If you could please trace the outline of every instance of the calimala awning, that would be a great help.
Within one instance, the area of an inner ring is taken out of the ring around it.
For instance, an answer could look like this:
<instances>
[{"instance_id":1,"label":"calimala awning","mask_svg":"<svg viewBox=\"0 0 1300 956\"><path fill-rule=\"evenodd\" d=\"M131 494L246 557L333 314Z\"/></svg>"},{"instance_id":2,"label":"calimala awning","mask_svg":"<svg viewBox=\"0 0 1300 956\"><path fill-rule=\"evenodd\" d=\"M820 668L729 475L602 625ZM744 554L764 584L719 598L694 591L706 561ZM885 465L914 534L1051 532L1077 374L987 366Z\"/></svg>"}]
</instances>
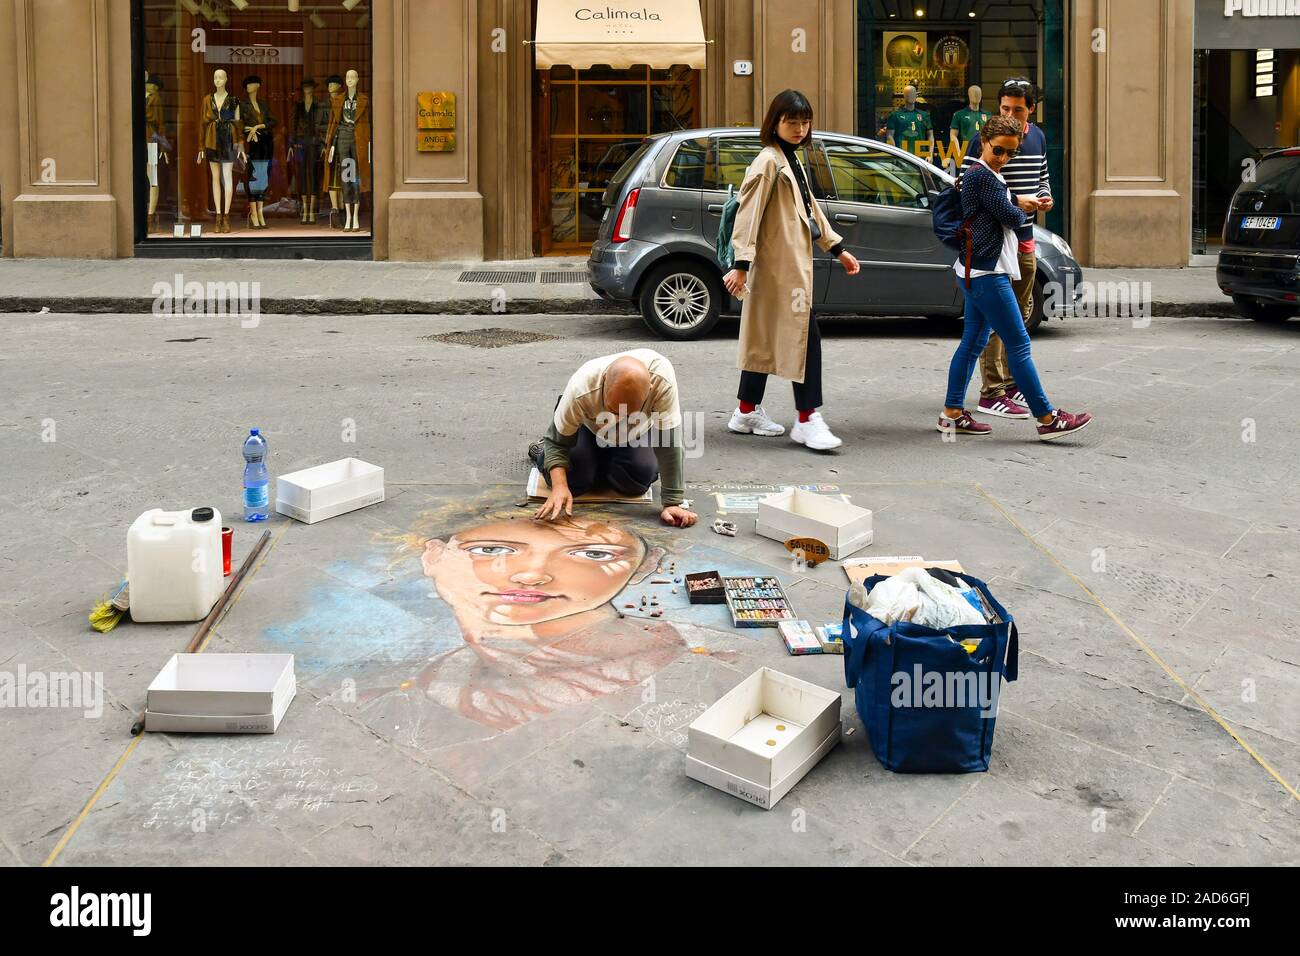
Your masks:
<instances>
[{"instance_id":1,"label":"calimala awning","mask_svg":"<svg viewBox=\"0 0 1300 956\"><path fill-rule=\"evenodd\" d=\"M539 70L561 65L585 70L599 63L621 69L643 64L661 70L681 63L700 70L705 67L706 45L698 0L539 0L535 38L536 65Z\"/></svg>"}]
</instances>

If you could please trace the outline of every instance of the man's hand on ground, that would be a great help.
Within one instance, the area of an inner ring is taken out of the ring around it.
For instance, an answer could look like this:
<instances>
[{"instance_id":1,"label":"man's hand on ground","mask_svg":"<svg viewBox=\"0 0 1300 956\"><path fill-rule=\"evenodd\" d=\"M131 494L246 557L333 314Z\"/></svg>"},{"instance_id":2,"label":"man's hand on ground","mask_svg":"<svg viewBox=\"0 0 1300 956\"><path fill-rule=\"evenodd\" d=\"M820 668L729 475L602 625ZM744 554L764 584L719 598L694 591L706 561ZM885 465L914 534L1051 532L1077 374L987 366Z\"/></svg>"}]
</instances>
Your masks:
<instances>
[{"instance_id":1,"label":"man's hand on ground","mask_svg":"<svg viewBox=\"0 0 1300 956\"><path fill-rule=\"evenodd\" d=\"M680 506L666 506L661 513L663 523L685 528L694 525L698 519L696 514Z\"/></svg>"},{"instance_id":2,"label":"man's hand on ground","mask_svg":"<svg viewBox=\"0 0 1300 956\"><path fill-rule=\"evenodd\" d=\"M536 518L544 520L559 520L562 516L572 516L573 496L566 484L555 484L545 502L541 505L536 514Z\"/></svg>"}]
</instances>

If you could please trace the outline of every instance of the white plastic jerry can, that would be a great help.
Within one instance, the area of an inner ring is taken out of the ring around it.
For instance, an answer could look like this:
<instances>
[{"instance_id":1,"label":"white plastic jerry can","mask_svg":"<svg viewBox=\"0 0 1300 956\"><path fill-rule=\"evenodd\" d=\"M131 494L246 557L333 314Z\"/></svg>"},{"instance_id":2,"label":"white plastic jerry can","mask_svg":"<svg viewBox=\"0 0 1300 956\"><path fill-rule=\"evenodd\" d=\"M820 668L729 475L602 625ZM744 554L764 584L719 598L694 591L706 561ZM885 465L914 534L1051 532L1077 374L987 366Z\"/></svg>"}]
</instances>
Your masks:
<instances>
[{"instance_id":1,"label":"white plastic jerry can","mask_svg":"<svg viewBox=\"0 0 1300 956\"><path fill-rule=\"evenodd\" d=\"M205 618L223 591L224 583L220 513L215 508L202 507L184 511L149 510L135 520L129 529L127 547L131 619L137 623L198 621Z\"/></svg>"}]
</instances>

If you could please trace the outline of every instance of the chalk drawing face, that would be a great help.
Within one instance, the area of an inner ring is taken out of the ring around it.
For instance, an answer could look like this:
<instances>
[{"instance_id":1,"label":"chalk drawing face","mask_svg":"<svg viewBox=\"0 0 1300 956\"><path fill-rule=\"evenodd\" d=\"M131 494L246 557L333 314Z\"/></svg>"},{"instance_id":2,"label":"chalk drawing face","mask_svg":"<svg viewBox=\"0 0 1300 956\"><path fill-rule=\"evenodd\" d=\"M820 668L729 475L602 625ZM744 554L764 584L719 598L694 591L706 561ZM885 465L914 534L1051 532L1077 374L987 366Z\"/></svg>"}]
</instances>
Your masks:
<instances>
[{"instance_id":1,"label":"chalk drawing face","mask_svg":"<svg viewBox=\"0 0 1300 956\"><path fill-rule=\"evenodd\" d=\"M461 614L469 614L491 625L534 625L591 610L611 600L626 586L646 556L645 546L639 537L596 519L575 518L553 523L529 519L493 522L454 533L446 542L433 538L426 545L423 557L424 573L433 580L438 595Z\"/></svg>"}]
</instances>

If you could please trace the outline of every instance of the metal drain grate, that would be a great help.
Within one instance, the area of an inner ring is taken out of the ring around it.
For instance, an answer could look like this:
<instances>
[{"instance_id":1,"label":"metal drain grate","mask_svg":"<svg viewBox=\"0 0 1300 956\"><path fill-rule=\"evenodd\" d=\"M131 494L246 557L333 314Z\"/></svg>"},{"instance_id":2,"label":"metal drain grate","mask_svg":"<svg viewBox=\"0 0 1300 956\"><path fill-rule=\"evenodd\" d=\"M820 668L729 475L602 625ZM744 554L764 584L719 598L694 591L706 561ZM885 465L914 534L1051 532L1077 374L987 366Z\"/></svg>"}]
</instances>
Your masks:
<instances>
[{"instance_id":1,"label":"metal drain grate","mask_svg":"<svg viewBox=\"0 0 1300 956\"><path fill-rule=\"evenodd\" d=\"M543 271L540 275L540 282L544 284L579 283L587 284L590 280L590 274L585 270L568 270L564 271Z\"/></svg>"},{"instance_id":2,"label":"metal drain grate","mask_svg":"<svg viewBox=\"0 0 1300 956\"><path fill-rule=\"evenodd\" d=\"M558 337L543 333L495 328L458 331L423 337L423 341L462 345L479 348L497 348L514 345L554 340Z\"/></svg>"},{"instance_id":3,"label":"metal drain grate","mask_svg":"<svg viewBox=\"0 0 1300 956\"><path fill-rule=\"evenodd\" d=\"M537 273L533 272L470 270L461 273L457 281L467 283L499 284L508 283L530 283L536 281Z\"/></svg>"}]
</instances>

